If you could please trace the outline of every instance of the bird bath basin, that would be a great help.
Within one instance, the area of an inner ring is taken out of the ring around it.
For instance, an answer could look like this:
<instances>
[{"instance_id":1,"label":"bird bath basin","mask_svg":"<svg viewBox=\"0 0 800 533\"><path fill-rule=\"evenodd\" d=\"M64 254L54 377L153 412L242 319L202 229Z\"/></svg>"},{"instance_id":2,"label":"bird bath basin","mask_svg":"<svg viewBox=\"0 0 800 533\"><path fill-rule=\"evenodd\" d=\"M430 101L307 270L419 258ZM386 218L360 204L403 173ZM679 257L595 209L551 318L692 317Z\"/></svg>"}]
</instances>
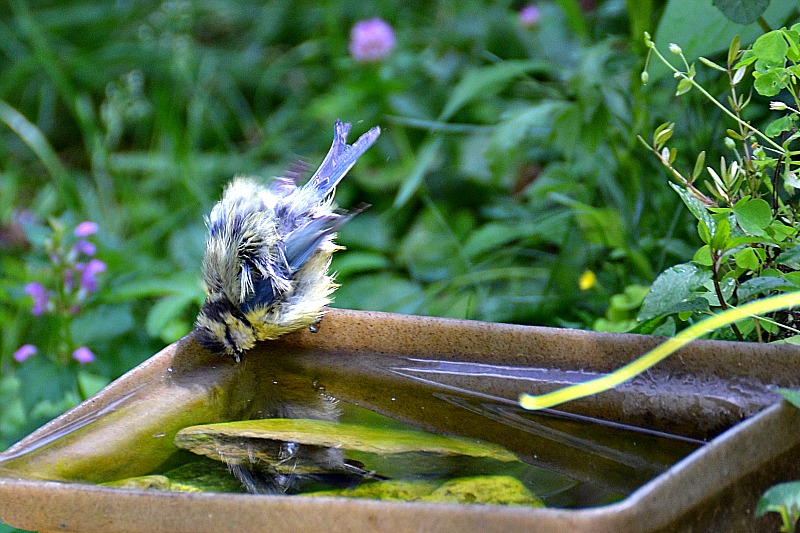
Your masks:
<instances>
[{"instance_id":1,"label":"bird bath basin","mask_svg":"<svg viewBox=\"0 0 800 533\"><path fill-rule=\"evenodd\" d=\"M800 412L781 403L773 387L800 387L800 348L788 345L762 345L705 341L694 342L645 374L614 390L543 412L524 412L515 405L520 392L540 393L597 376L623 365L658 344L659 338L339 310L330 311L316 334L304 331L259 344L239 364L201 349L192 334L168 347L97 394L0 454L0 520L17 527L42 531L398 531L668 531L687 530L764 531L773 517L751 518L758 497L771 484L800 477ZM110 487L96 484L163 471L184 458L172 442L178 430L198 424L272 417L319 418L321 392L349 406L364 408L436 433L489 441L508 449L533 468L573 482L573 488L544 499L549 508L386 501L280 495L174 492Z\"/></svg>"}]
</instances>

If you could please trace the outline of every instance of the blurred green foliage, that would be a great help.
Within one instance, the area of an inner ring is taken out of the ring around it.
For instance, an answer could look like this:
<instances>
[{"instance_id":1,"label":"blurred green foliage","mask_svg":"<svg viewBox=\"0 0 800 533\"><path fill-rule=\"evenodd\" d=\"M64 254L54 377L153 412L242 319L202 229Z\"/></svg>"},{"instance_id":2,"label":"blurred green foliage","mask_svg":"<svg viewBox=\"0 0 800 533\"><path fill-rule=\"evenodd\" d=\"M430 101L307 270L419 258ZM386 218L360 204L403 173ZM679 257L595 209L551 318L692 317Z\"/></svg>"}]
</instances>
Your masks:
<instances>
[{"instance_id":1,"label":"blurred green foliage","mask_svg":"<svg viewBox=\"0 0 800 533\"><path fill-rule=\"evenodd\" d=\"M725 149L711 144L719 112L691 93L676 107L672 79L654 82L644 91L639 80L646 51L640 35L658 26L676 28L673 4L618 0L538 2L538 19L522 24L519 2L287 1L176 1L0 0L0 341L0 398L10 407L0 417L0 449L99 386L188 332L204 295L199 276L205 236L203 218L233 174L279 175L301 158L316 166L328 148L335 118L353 122L356 135L377 124L385 131L338 189L340 206L372 205L343 228L338 241L348 248L333 260L341 285L334 306L530 324L627 329L641 292L667 266L690 260L699 246L693 219L636 137L669 120L688 133L674 142L680 153L707 152L712 161ZM74 321L72 333L98 356L83 390L37 354L20 365L11 356L20 345L37 342L37 326L24 285L35 280L30 260L36 249L18 232L21 215L39 220L90 220L98 223L97 256L108 265L102 284ZM349 30L355 22L380 16L394 28L397 43L389 58L363 63L348 55ZM697 23L670 39L695 39L709 28ZM717 95L728 83L710 73L703 82ZM719 50L737 33L759 28L728 25Z\"/></svg>"}]
</instances>

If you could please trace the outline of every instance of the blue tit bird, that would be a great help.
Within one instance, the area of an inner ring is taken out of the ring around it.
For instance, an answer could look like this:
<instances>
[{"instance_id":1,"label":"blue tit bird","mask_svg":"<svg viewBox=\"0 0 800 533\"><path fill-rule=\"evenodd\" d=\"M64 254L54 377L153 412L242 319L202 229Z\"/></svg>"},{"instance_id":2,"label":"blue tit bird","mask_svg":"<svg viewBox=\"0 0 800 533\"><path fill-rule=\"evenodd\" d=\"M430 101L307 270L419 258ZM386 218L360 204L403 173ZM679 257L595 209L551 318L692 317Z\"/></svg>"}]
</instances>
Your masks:
<instances>
[{"instance_id":1,"label":"blue tit bird","mask_svg":"<svg viewBox=\"0 0 800 533\"><path fill-rule=\"evenodd\" d=\"M298 186L292 178L280 177L265 185L255 178L236 177L226 188L222 198L213 208L207 220L208 232L203 268L203 275L207 296L195 323L200 343L208 349L229 355L239 362L243 352L252 348L257 341L274 339L288 332L311 326L320 320L337 286L328 272L332 254L340 248L334 243L335 233L354 214L339 211L333 201L336 186L380 134L380 127L373 127L350 146L346 140L351 124L336 120L332 146L318 169L304 186Z\"/></svg>"}]
</instances>

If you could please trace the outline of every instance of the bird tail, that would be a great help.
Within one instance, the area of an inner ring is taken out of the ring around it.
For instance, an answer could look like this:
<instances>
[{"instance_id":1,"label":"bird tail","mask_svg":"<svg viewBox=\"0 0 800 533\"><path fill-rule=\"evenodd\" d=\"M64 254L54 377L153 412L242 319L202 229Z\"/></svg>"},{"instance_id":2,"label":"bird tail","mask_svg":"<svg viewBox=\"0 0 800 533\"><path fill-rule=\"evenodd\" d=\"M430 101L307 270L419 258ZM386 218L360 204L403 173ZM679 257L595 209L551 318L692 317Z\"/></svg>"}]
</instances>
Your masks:
<instances>
[{"instance_id":1,"label":"bird tail","mask_svg":"<svg viewBox=\"0 0 800 533\"><path fill-rule=\"evenodd\" d=\"M317 170L313 175L306 186L316 189L323 196L327 195L341 180L353 166L357 160L377 139L381 131L378 126L372 128L360 137L351 145L347 144L346 139L351 127L351 123L343 123L337 119L335 125L335 133L332 145L328 153Z\"/></svg>"}]
</instances>

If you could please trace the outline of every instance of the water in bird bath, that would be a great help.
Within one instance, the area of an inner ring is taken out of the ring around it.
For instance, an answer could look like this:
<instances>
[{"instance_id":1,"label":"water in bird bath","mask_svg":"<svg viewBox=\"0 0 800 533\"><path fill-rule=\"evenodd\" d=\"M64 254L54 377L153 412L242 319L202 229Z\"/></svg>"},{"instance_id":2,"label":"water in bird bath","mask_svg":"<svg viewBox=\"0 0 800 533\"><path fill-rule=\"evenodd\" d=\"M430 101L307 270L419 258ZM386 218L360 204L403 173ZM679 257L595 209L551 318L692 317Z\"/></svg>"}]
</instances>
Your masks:
<instances>
[{"instance_id":1,"label":"water in bird bath","mask_svg":"<svg viewBox=\"0 0 800 533\"><path fill-rule=\"evenodd\" d=\"M60 423L41 431L0 457L0 466L26 476L64 481L115 482L133 477L167 475L202 458L176 446L176 434L195 425L276 418L313 419L379 429L420 430L499 450L512 456L513 460L416 450L405 453L369 453L341 444L335 460L346 460L348 470L281 471L259 468L260 459L234 462L235 483L216 486L238 491L242 484L254 490L303 494L389 481L423 483L436 488L455 478L482 476L517 480L522 487L549 506L586 508L622 498L697 448L701 442L557 411L532 413L520 409L514 400L521 381L544 378L542 369L371 353L340 351L322 352L284 345L270 347L268 353L251 353L239 363L200 350L188 339L188 349L178 350L169 362L140 371L136 380L126 380ZM304 456L295 452L314 445L284 439L278 449L288 459Z\"/></svg>"}]
</instances>

